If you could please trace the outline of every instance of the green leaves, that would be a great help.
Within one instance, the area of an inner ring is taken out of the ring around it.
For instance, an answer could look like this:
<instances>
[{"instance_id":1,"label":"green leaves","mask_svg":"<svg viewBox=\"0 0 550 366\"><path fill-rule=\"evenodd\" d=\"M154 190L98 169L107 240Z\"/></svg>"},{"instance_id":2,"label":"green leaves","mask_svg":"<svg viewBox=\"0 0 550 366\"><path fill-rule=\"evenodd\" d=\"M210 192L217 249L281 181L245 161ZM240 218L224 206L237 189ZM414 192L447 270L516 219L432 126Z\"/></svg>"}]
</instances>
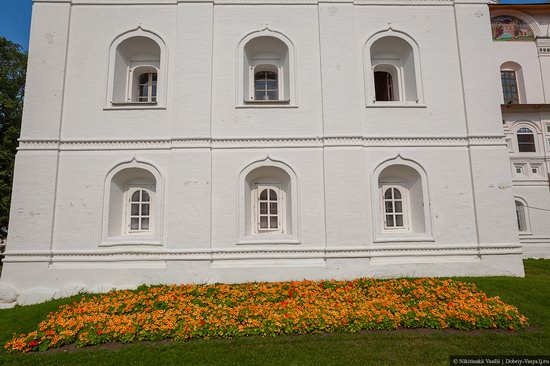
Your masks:
<instances>
[{"instance_id":1,"label":"green leaves","mask_svg":"<svg viewBox=\"0 0 550 366\"><path fill-rule=\"evenodd\" d=\"M20 132L25 86L27 58L27 54L23 52L20 46L11 42L3 37L0 37L0 237L3 238L7 234L13 177L13 173L16 149L18 144L17 139L19 138Z\"/></svg>"}]
</instances>

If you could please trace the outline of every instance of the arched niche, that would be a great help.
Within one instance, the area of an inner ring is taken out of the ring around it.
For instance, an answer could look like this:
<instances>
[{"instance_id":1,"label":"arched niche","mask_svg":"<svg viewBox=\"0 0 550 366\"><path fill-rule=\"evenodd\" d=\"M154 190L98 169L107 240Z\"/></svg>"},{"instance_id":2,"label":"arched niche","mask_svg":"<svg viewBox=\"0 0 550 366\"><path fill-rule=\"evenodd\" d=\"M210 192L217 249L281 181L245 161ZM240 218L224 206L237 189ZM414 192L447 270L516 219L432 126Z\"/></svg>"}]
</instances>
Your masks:
<instances>
[{"instance_id":1,"label":"arched niche","mask_svg":"<svg viewBox=\"0 0 550 366\"><path fill-rule=\"evenodd\" d=\"M250 33L241 39L237 48L237 63L238 67L237 86L237 106L246 103L254 103L259 105L278 104L297 104L296 94L295 57L296 50L293 43L282 33L267 28L262 30ZM277 75L277 91L276 97L257 99L255 77L258 72L271 72Z\"/></svg>"},{"instance_id":2,"label":"arched niche","mask_svg":"<svg viewBox=\"0 0 550 366\"><path fill-rule=\"evenodd\" d=\"M146 107L152 105L164 106L166 102L168 50L164 41L156 33L140 28L126 32L117 37L110 45L109 58L109 69L107 99L107 105L111 107L130 105ZM142 101L138 98L139 78L143 73L155 73L156 77L155 83L156 95L154 100Z\"/></svg>"},{"instance_id":3,"label":"arched niche","mask_svg":"<svg viewBox=\"0 0 550 366\"><path fill-rule=\"evenodd\" d=\"M522 67L518 63L511 61L507 61L500 66L503 101L504 104L514 104L527 103L527 98ZM517 92L517 97L512 96ZM515 92L514 87L513 83L515 83Z\"/></svg>"},{"instance_id":4,"label":"arched niche","mask_svg":"<svg viewBox=\"0 0 550 366\"><path fill-rule=\"evenodd\" d=\"M422 80L419 49L418 45L411 37L404 33L392 29L388 29L377 33L371 36L366 42L364 48L364 64L367 105L374 106L409 105L423 105L423 99ZM374 72L380 70L392 73L394 99L389 101L381 100L377 100L376 93L376 81Z\"/></svg>"},{"instance_id":5,"label":"arched niche","mask_svg":"<svg viewBox=\"0 0 550 366\"><path fill-rule=\"evenodd\" d=\"M398 156L380 163L372 174L371 195L373 212L374 242L395 241L433 241L428 182L427 176L423 168L414 161ZM399 220L401 214L401 225L396 224Z\"/></svg>"},{"instance_id":6,"label":"arched niche","mask_svg":"<svg viewBox=\"0 0 550 366\"><path fill-rule=\"evenodd\" d=\"M298 183L296 174L289 166L282 162L267 158L262 160L251 163L240 172L238 181L239 199L238 231L239 235L238 243L245 244L268 243L295 244L299 243L299 206ZM260 205L264 202L260 194L266 190L272 190L277 196L279 221L282 226L279 230L265 230L260 227L260 217L270 213L262 212Z\"/></svg>"},{"instance_id":7,"label":"arched niche","mask_svg":"<svg viewBox=\"0 0 550 366\"><path fill-rule=\"evenodd\" d=\"M105 179L104 188L102 238L101 245L110 246L125 244L142 244L161 245L164 222L163 217L164 183L160 172L151 164L134 160L122 163L110 170ZM133 223L138 217L147 217L147 228L132 227ZM138 201L142 204L135 213L134 210L137 203L135 199L137 191L139 195Z\"/></svg>"}]
</instances>

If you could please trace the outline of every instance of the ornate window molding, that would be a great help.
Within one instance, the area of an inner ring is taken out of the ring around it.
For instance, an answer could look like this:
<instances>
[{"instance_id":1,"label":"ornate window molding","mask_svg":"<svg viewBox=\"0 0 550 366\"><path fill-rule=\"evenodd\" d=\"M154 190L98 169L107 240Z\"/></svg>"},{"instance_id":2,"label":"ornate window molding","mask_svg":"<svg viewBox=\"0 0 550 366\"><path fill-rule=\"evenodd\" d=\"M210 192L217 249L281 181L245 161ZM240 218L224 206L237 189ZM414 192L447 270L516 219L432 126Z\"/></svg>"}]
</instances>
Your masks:
<instances>
[{"instance_id":1,"label":"ornate window molding","mask_svg":"<svg viewBox=\"0 0 550 366\"><path fill-rule=\"evenodd\" d=\"M162 38L155 33L139 27L118 36L111 44L109 51L107 90L105 109L165 109L167 98L168 49ZM149 96L154 90L156 98L148 98L146 102L140 98L140 76L145 74L157 75L150 79Z\"/></svg>"},{"instance_id":2,"label":"ornate window molding","mask_svg":"<svg viewBox=\"0 0 550 366\"><path fill-rule=\"evenodd\" d=\"M420 50L415 40L403 32L390 28L380 31L369 37L364 46L364 66L366 103L367 107L425 107L423 94ZM392 78L393 100L385 100L376 97L375 76L376 71L390 72Z\"/></svg>"},{"instance_id":3,"label":"ornate window molding","mask_svg":"<svg viewBox=\"0 0 550 366\"><path fill-rule=\"evenodd\" d=\"M241 39L237 48L237 58L236 62L237 68L236 107L268 108L277 107L296 107L297 103L296 82L295 47L291 40L279 31L270 30L267 25L264 29L250 33ZM277 75L276 85L270 85L271 92L268 97L260 99L256 98L256 75L262 72L269 72Z\"/></svg>"}]
</instances>

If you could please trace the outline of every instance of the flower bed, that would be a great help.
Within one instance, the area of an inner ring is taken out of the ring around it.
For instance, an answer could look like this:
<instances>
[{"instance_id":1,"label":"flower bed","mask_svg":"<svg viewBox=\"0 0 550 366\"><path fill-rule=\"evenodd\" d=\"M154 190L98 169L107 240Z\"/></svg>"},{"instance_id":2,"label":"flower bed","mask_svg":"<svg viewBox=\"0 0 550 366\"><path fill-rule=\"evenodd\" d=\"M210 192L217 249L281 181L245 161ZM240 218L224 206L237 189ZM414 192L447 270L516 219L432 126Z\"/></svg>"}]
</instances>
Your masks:
<instances>
[{"instance_id":1,"label":"flower bed","mask_svg":"<svg viewBox=\"0 0 550 366\"><path fill-rule=\"evenodd\" d=\"M74 343L80 346L94 345L112 341L127 342L142 340L155 341L165 339L185 340L199 338L232 337L255 335L272 336L280 334L301 334L342 331L355 332L362 330L387 330L400 328L519 329L527 326L527 319L513 306L506 304L497 297L488 297L473 284L450 280L428 278L411 280L405 279L384 280L362 279L351 281L310 281L271 283L256 283L232 285L191 285L143 287L135 291L115 291L101 295L87 295L79 301L61 307L38 325L38 330L26 334L16 335L4 346L7 351L20 352L44 350Z\"/></svg>"}]
</instances>

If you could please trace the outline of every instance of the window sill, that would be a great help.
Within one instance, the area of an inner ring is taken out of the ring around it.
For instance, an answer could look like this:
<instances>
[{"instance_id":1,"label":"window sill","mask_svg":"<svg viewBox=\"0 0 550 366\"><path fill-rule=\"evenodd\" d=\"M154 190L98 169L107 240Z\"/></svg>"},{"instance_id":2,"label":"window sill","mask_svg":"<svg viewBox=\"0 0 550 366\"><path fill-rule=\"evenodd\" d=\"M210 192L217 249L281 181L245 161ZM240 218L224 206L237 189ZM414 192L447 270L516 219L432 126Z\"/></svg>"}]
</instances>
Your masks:
<instances>
[{"instance_id":1,"label":"window sill","mask_svg":"<svg viewBox=\"0 0 550 366\"><path fill-rule=\"evenodd\" d=\"M111 102L110 105L104 107L103 110L165 110L167 107L160 105L156 102L149 103L147 102L137 102L119 103Z\"/></svg>"},{"instance_id":2,"label":"window sill","mask_svg":"<svg viewBox=\"0 0 550 366\"><path fill-rule=\"evenodd\" d=\"M365 108L427 108L426 104L414 102L406 102L397 101L393 102L384 102L368 103Z\"/></svg>"},{"instance_id":3,"label":"window sill","mask_svg":"<svg viewBox=\"0 0 550 366\"><path fill-rule=\"evenodd\" d=\"M111 237L106 239L98 245L101 247L107 247L126 246L136 245L159 246L164 246L161 242L155 238L151 237L135 236L128 235L123 237Z\"/></svg>"},{"instance_id":4,"label":"window sill","mask_svg":"<svg viewBox=\"0 0 550 366\"><path fill-rule=\"evenodd\" d=\"M275 244L279 244L283 245L287 244L294 245L302 244L296 237L284 235L254 235L252 236L248 236L238 241L236 245L254 245Z\"/></svg>"},{"instance_id":5,"label":"window sill","mask_svg":"<svg viewBox=\"0 0 550 366\"><path fill-rule=\"evenodd\" d=\"M298 108L298 106L290 103L290 100L268 100L264 101L243 101L243 104L237 105L235 109L258 108Z\"/></svg>"},{"instance_id":6,"label":"window sill","mask_svg":"<svg viewBox=\"0 0 550 366\"><path fill-rule=\"evenodd\" d=\"M532 232L526 231L521 231L523 232L519 232L519 236L522 237L531 236L533 235Z\"/></svg>"},{"instance_id":7,"label":"window sill","mask_svg":"<svg viewBox=\"0 0 550 366\"><path fill-rule=\"evenodd\" d=\"M378 237L372 242L377 243L384 243L405 242L435 242L435 239L431 235L418 233L383 233L378 235Z\"/></svg>"}]
</instances>

